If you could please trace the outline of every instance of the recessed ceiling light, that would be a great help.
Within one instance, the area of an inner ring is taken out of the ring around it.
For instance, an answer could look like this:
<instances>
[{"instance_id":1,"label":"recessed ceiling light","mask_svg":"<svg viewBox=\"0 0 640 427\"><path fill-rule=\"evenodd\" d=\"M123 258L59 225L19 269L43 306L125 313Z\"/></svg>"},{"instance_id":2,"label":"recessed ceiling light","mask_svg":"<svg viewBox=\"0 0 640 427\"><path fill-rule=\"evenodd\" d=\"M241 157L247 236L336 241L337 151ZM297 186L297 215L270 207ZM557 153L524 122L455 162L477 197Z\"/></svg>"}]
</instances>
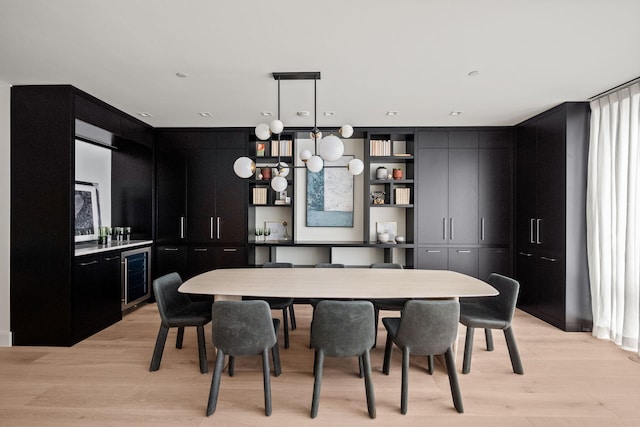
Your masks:
<instances>
[{"instance_id":1,"label":"recessed ceiling light","mask_svg":"<svg viewBox=\"0 0 640 427\"><path fill-rule=\"evenodd\" d=\"M385 115L390 116L395 116L399 114L399 111L389 111L385 113L387 114Z\"/></svg>"},{"instance_id":2,"label":"recessed ceiling light","mask_svg":"<svg viewBox=\"0 0 640 427\"><path fill-rule=\"evenodd\" d=\"M324 114L325 117L330 117L335 115L335 112L333 111L325 111Z\"/></svg>"},{"instance_id":3,"label":"recessed ceiling light","mask_svg":"<svg viewBox=\"0 0 640 427\"><path fill-rule=\"evenodd\" d=\"M186 78L187 76L187 74L180 72L176 72L176 76L180 78Z\"/></svg>"},{"instance_id":4,"label":"recessed ceiling light","mask_svg":"<svg viewBox=\"0 0 640 427\"><path fill-rule=\"evenodd\" d=\"M203 117L212 117L212 113L208 112L199 112L198 114Z\"/></svg>"},{"instance_id":5,"label":"recessed ceiling light","mask_svg":"<svg viewBox=\"0 0 640 427\"><path fill-rule=\"evenodd\" d=\"M478 74L479 76L479 71L475 70L468 72L468 76L473 77L477 76Z\"/></svg>"},{"instance_id":6,"label":"recessed ceiling light","mask_svg":"<svg viewBox=\"0 0 640 427\"><path fill-rule=\"evenodd\" d=\"M270 117L274 114L273 113L268 111L265 111L261 112L261 115L265 117Z\"/></svg>"},{"instance_id":7,"label":"recessed ceiling light","mask_svg":"<svg viewBox=\"0 0 640 427\"><path fill-rule=\"evenodd\" d=\"M462 114L462 111L452 111L448 114L452 116L457 116Z\"/></svg>"},{"instance_id":8,"label":"recessed ceiling light","mask_svg":"<svg viewBox=\"0 0 640 427\"><path fill-rule=\"evenodd\" d=\"M299 116L309 116L310 114L310 112L308 111L298 111L296 114Z\"/></svg>"},{"instance_id":9,"label":"recessed ceiling light","mask_svg":"<svg viewBox=\"0 0 640 427\"><path fill-rule=\"evenodd\" d=\"M146 112L139 112L138 115L142 117L153 117L150 113Z\"/></svg>"}]
</instances>

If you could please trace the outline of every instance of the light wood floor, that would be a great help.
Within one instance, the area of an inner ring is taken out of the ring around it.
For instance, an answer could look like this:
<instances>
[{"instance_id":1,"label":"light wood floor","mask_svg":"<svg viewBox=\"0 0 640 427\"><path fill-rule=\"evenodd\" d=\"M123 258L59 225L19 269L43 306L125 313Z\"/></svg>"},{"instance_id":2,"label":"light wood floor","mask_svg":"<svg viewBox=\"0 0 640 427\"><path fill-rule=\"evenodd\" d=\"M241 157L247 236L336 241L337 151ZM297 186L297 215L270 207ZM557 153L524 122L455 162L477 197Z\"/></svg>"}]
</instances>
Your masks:
<instances>
[{"instance_id":1,"label":"light wood floor","mask_svg":"<svg viewBox=\"0 0 640 427\"><path fill-rule=\"evenodd\" d=\"M160 370L152 373L148 369L159 322L156 306L149 304L126 316L123 321L71 348L29 347L0 348L0 426L39 425L49 426L158 425L186 426L227 425L314 425L497 426L609 426L640 426L640 364L630 360L631 353L620 350L612 343L595 339L588 333L565 333L519 311L514 326L525 369L523 377L512 373L502 334L495 334L496 351L485 352L482 333L477 333L471 374L460 376L465 412L459 415L453 408L447 376L439 364L433 376L426 375L424 357L414 357L411 364L408 415L400 415L400 353L395 351L390 377L381 373L384 333L380 328L377 348L371 352L378 419L370 420L367 415L363 381L357 377L357 360L327 359L318 417L314 420L309 418L313 379L312 374L313 352L307 348L311 309L305 306L297 306L298 329L291 334L291 349L281 351L283 374L277 378L272 377L273 413L269 418L264 415L260 362L258 358L238 358L235 377L223 376L217 412L209 418L205 417L214 353L208 343L209 375L199 374L195 331L186 331L183 350L174 349L175 331L170 332ZM464 329L461 325L458 372L461 367Z\"/></svg>"}]
</instances>

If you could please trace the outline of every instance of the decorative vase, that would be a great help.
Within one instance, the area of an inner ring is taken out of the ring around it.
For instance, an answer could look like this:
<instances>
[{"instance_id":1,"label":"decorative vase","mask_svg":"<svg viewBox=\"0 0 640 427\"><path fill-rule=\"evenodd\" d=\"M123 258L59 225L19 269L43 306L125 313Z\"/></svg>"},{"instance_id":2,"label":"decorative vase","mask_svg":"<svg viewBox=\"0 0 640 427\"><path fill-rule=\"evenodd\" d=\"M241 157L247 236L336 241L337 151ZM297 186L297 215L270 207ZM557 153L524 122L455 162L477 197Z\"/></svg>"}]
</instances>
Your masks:
<instances>
[{"instance_id":1,"label":"decorative vase","mask_svg":"<svg viewBox=\"0 0 640 427\"><path fill-rule=\"evenodd\" d=\"M272 171L271 168L262 168L261 171L263 178L261 179L267 180L271 179L272 175Z\"/></svg>"},{"instance_id":2,"label":"decorative vase","mask_svg":"<svg viewBox=\"0 0 640 427\"><path fill-rule=\"evenodd\" d=\"M402 179L403 177L403 170L401 169L393 169L393 179L398 180Z\"/></svg>"},{"instance_id":3,"label":"decorative vase","mask_svg":"<svg viewBox=\"0 0 640 427\"><path fill-rule=\"evenodd\" d=\"M381 166L376 169L376 179L380 180L384 180L387 179L387 170L385 167Z\"/></svg>"},{"instance_id":4,"label":"decorative vase","mask_svg":"<svg viewBox=\"0 0 640 427\"><path fill-rule=\"evenodd\" d=\"M390 236L388 232L377 233L378 242L385 243L389 241Z\"/></svg>"}]
</instances>

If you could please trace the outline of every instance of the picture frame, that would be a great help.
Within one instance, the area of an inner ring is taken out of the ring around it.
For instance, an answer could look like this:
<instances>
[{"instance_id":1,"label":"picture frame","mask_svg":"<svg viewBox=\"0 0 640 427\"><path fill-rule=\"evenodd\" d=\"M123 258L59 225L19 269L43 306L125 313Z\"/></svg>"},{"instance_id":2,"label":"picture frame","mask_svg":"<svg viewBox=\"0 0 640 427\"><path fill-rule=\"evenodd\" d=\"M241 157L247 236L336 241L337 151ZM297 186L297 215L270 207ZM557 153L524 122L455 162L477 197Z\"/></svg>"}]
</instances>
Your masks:
<instances>
[{"instance_id":1,"label":"picture frame","mask_svg":"<svg viewBox=\"0 0 640 427\"><path fill-rule=\"evenodd\" d=\"M99 228L101 224L99 200L98 184L80 181L76 181L74 192L75 219L74 242L81 242L98 240Z\"/></svg>"},{"instance_id":2,"label":"picture frame","mask_svg":"<svg viewBox=\"0 0 640 427\"><path fill-rule=\"evenodd\" d=\"M325 161L323 170L316 172L307 171L306 186L306 227L354 227L354 180L347 168L348 162L355 157L351 155L345 155L335 162Z\"/></svg>"},{"instance_id":3,"label":"picture frame","mask_svg":"<svg viewBox=\"0 0 640 427\"><path fill-rule=\"evenodd\" d=\"M265 241L280 241L285 239L283 238L287 235L286 230L286 226L284 225L284 221L265 221L264 225L264 229L269 228L271 233L267 236L265 236Z\"/></svg>"}]
</instances>

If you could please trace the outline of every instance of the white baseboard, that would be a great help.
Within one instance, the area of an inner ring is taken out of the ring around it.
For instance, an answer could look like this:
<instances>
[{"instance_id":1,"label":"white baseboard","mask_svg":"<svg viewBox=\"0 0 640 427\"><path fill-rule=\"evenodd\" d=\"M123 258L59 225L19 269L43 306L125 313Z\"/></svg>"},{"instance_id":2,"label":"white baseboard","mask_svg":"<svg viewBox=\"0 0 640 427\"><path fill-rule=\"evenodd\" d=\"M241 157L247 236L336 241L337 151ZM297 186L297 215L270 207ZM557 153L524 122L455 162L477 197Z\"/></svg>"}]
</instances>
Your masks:
<instances>
[{"instance_id":1,"label":"white baseboard","mask_svg":"<svg viewBox=\"0 0 640 427\"><path fill-rule=\"evenodd\" d=\"M0 331L0 347L11 347L12 345L12 335L10 331Z\"/></svg>"}]
</instances>

